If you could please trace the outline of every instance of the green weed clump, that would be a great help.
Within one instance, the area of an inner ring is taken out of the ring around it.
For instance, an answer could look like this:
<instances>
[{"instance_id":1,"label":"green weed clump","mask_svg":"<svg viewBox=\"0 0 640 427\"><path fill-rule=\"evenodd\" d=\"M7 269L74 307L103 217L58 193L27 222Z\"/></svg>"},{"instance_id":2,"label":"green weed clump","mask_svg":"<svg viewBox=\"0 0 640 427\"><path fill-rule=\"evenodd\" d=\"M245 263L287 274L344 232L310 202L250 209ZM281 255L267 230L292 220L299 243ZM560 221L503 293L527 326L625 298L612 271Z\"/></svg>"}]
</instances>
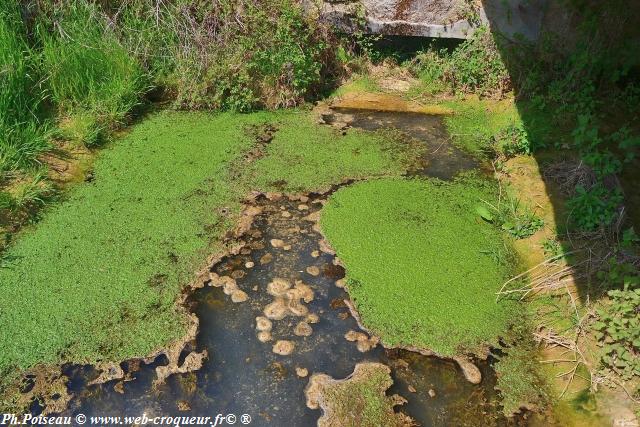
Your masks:
<instances>
[{"instance_id":1,"label":"green weed clump","mask_svg":"<svg viewBox=\"0 0 640 427\"><path fill-rule=\"evenodd\" d=\"M512 268L509 253L499 232L492 226L481 221L475 214L474 207L481 199L493 197L495 189L486 182L467 178L450 183L431 180L390 178L359 183L335 192L322 212L321 227L347 269L348 290L365 324L388 345L412 345L429 349L446 356L478 351L485 345L497 344L497 338L506 332L517 307L510 301L496 302L495 292L509 275Z\"/></svg>"},{"instance_id":2,"label":"green weed clump","mask_svg":"<svg viewBox=\"0 0 640 427\"><path fill-rule=\"evenodd\" d=\"M121 124L134 107L141 102L141 96L145 90L145 74L140 64L122 44L100 10L95 4L79 0L72 0L65 3L63 7L57 7L40 14L39 28L37 32L42 45L42 66L46 75L45 79L49 96L60 111L61 115L69 118L70 124L63 124L62 130L72 130L64 136L72 137L87 145L99 143L104 131Z\"/></svg>"},{"instance_id":3,"label":"green weed clump","mask_svg":"<svg viewBox=\"0 0 640 427\"><path fill-rule=\"evenodd\" d=\"M0 180L9 173L22 169L30 169L37 165L37 156L49 148L45 131L38 117L38 110L42 99L36 88L38 82L32 50L27 43L27 32L20 15L17 3L12 0L6 0L0 6Z\"/></svg>"},{"instance_id":4,"label":"green weed clump","mask_svg":"<svg viewBox=\"0 0 640 427\"><path fill-rule=\"evenodd\" d=\"M484 96L494 96L501 97L511 89L511 82L509 74L491 33L488 28L482 27L452 51L442 49L438 51L431 49L417 55L410 65L410 69L419 77L424 85L424 90L431 94L448 90L459 93L472 93Z\"/></svg>"},{"instance_id":5,"label":"green weed clump","mask_svg":"<svg viewBox=\"0 0 640 427\"><path fill-rule=\"evenodd\" d=\"M496 225L516 239L523 239L531 236L543 227L544 221L526 206L516 197L509 195L495 204L485 201L484 204L476 207L476 211L483 219Z\"/></svg>"},{"instance_id":6,"label":"green weed clump","mask_svg":"<svg viewBox=\"0 0 640 427\"><path fill-rule=\"evenodd\" d=\"M598 321L594 323L593 328L596 332L596 338L602 349L601 362L605 368L613 371L624 380L629 380L636 376L640 376L640 317L638 313L640 309L640 289L625 288L624 290L615 290L609 291L610 303L598 312Z\"/></svg>"}]
</instances>

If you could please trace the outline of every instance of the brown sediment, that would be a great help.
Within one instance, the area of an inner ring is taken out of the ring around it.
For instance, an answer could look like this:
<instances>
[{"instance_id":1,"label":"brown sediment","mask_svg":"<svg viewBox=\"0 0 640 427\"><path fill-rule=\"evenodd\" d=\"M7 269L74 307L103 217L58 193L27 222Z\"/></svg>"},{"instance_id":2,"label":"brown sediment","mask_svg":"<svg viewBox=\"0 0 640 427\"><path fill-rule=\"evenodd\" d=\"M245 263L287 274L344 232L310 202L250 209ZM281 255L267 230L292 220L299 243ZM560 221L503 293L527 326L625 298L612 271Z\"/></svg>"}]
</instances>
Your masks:
<instances>
[{"instance_id":1,"label":"brown sediment","mask_svg":"<svg viewBox=\"0 0 640 427\"><path fill-rule=\"evenodd\" d=\"M388 112L403 112L418 113L430 115L446 115L454 113L451 109L440 105L424 105L414 101L408 101L399 96L382 93L349 93L332 101L331 107L336 108L355 109L381 111Z\"/></svg>"},{"instance_id":2,"label":"brown sediment","mask_svg":"<svg viewBox=\"0 0 640 427\"><path fill-rule=\"evenodd\" d=\"M406 427L415 425L414 421L404 413L394 411L395 406L406 403L405 399L398 395L387 396L386 391L394 383L390 375L391 369L382 363L364 362L356 365L352 374L345 379L337 380L325 374L313 374L305 390L306 404L310 409L322 409L323 413L316 424L320 427ZM377 399L378 403L368 404L367 399Z\"/></svg>"}]
</instances>

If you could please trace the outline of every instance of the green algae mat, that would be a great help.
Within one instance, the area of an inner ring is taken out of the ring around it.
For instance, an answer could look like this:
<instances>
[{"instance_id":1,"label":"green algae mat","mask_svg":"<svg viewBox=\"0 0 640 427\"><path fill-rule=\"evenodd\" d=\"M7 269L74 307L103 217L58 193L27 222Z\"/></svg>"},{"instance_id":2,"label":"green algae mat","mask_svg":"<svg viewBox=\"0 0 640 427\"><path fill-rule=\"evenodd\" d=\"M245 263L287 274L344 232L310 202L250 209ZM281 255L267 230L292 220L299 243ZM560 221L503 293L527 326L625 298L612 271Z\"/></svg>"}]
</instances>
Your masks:
<instances>
[{"instance_id":1,"label":"green algae mat","mask_svg":"<svg viewBox=\"0 0 640 427\"><path fill-rule=\"evenodd\" d=\"M185 333L182 318L176 313L175 302L183 286L188 283L210 254L222 249L221 236L234 225L244 197L251 190L268 190L276 186L282 189L308 191L350 178L400 174L417 154L414 150L390 149L392 142L384 137L354 130L344 135L329 127L315 124L308 112L294 110L248 114L215 114L164 112L152 116L133 128L130 134L103 149L94 167L94 180L74 187L66 196L66 200L48 211L40 222L21 235L0 261L0 375L14 368L25 369L40 363L115 361L147 354ZM246 155L255 147L255 129L266 123L276 127L274 138L256 159Z\"/></svg>"},{"instance_id":2,"label":"green algae mat","mask_svg":"<svg viewBox=\"0 0 640 427\"><path fill-rule=\"evenodd\" d=\"M374 180L343 188L336 192L322 211L321 228L347 269L348 290L362 318L363 323L389 345L411 345L432 350L441 355L451 356L464 352L479 351L485 344L495 344L499 336L504 335L513 318L516 307L510 302L496 303L495 292L509 275L508 251L499 230L481 220L475 211L475 206L495 197L493 185L474 178L464 178L451 183L434 180L390 178Z\"/></svg>"}]
</instances>

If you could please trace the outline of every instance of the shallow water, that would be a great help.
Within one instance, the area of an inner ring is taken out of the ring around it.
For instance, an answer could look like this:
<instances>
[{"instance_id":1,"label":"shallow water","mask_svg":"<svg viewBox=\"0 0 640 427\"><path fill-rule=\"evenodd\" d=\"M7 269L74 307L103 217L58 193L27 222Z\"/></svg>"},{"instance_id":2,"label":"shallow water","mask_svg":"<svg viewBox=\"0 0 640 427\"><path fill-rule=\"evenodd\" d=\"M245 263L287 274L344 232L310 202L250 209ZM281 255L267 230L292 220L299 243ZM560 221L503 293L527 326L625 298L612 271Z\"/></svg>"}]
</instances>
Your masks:
<instances>
[{"instance_id":1,"label":"shallow water","mask_svg":"<svg viewBox=\"0 0 640 427\"><path fill-rule=\"evenodd\" d=\"M237 280L238 286L250 296L247 302L235 303L219 288L208 286L193 293L188 303L200 321L199 335L192 347L196 350L208 349L209 357L201 369L193 373L171 375L163 386L152 387L155 366L166 363L166 358L160 356L153 364L137 367L134 362L121 364L131 377L129 382L112 381L102 385L86 386L87 380L97 375L90 367L69 366L65 369L71 380L68 387L77 395L66 413L105 416L173 415L214 416L218 413L250 414L253 426L315 426L321 411L306 409L304 391L308 379L296 376L295 367L305 367L310 373L321 372L340 379L348 376L359 361L378 361L391 366L394 384L389 393L398 393L409 401L401 409L423 426L464 426L521 425L523 420L509 420L499 415L494 386L495 379L486 361L480 364L484 374L482 383L477 386L468 383L456 363L399 350L384 350L380 345L366 353L359 352L354 344L343 337L348 330L360 330L343 302L348 295L334 283L345 274L343 269L334 265L332 255L324 253L315 258L310 254L319 248L320 235L312 230L312 223L301 218L321 208L320 200L310 200L305 211L297 210L300 203L283 199L273 202L262 200L264 212L257 217L250 234L255 235L247 240L252 252L226 258L211 269L221 275L241 270L245 275ZM273 342L262 343L256 338L255 319L274 298L266 292L267 284L277 276L292 281L300 279L314 290L314 300L305 306L320 317L310 337L296 337L292 329L301 318L290 317L274 322L273 339L290 339L297 346L290 356L275 355L271 350ZM292 247L288 251L273 248L268 242L276 237ZM319 267L321 273L314 277L304 270L311 265ZM273 255L273 261L263 265L259 261L267 252ZM256 263L252 269L243 267L249 261ZM292 214L289 219L282 216L284 210ZM435 391L435 397L429 396L429 390Z\"/></svg>"},{"instance_id":2,"label":"shallow water","mask_svg":"<svg viewBox=\"0 0 640 427\"><path fill-rule=\"evenodd\" d=\"M322 197L316 195L304 203L307 209L299 209L300 202L286 199L271 201L262 198L256 202L264 209L245 238L247 244L240 254L223 259L210 269L220 275L236 275L238 287L249 295L249 301L234 304L221 288L208 286L193 292L188 301L189 309L199 317L199 333L183 352L182 359L191 351L207 350L208 357L200 370L191 373L171 375L163 385L154 385L156 367L168 363L165 355L148 364L130 360L121 364L127 375L125 381L116 380L100 385L87 385L98 374L91 366L64 366L64 372L70 379L68 386L74 396L65 415L108 416L214 416L220 414L251 415L251 426L315 426L321 413L306 407L304 392L309 377L301 378L296 373L296 368L306 368L309 373L325 373L335 378L346 378L360 361L378 361L391 367L394 384L387 393L396 393L407 399L407 404L397 408L412 417L420 426L493 426L526 425L525 418L506 418L501 415L495 385L495 376L488 361L476 361L483 374L482 384L474 385L467 383L457 363L402 350L385 350L380 345L365 353L358 351L356 343L347 341L343 336L350 330L360 331L344 302L348 296L335 282L344 276L344 269L334 264L334 256L321 252L315 258L312 253L319 250L320 235L313 230L313 223L302 218L321 209ZM333 110L327 121L346 118L349 126L369 130L392 128L427 145L423 165L411 174L449 179L466 170L478 169L482 166L473 157L452 146L440 117L414 113L366 111L340 108ZM274 298L266 292L267 286L275 278L283 278L291 282L301 280L312 288L315 299L304 306L320 318L309 337L294 336L293 329L301 318L289 316L273 322L272 341L264 344L257 339L255 319ZM272 345L278 338L295 342L295 351L287 357L272 353ZM291 249L272 248L270 239L282 239ZM321 274L314 276L305 271L308 266L317 266ZM267 253L273 256L272 261L262 265L260 261ZM251 268L244 267L248 261L256 264ZM42 410L34 405L34 413Z\"/></svg>"},{"instance_id":3,"label":"shallow water","mask_svg":"<svg viewBox=\"0 0 640 427\"><path fill-rule=\"evenodd\" d=\"M413 138L426 145L427 149L423 159L423 164L415 174L449 180L461 172L473 170L482 170L484 165L472 156L455 146L452 142L443 123L441 115L429 115L412 112L380 111L346 108L333 108L336 115L333 119L343 120L352 127L370 131L382 129L393 129L399 131L407 138Z\"/></svg>"}]
</instances>

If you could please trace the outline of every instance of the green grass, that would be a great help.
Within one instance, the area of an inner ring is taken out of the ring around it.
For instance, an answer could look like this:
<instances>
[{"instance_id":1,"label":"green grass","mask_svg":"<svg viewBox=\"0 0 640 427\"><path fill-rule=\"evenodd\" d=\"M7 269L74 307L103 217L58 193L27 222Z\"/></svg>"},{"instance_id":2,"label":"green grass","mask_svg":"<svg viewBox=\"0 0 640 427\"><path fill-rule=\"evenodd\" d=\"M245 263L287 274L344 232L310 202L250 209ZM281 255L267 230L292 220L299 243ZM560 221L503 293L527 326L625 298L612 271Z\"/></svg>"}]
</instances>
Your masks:
<instances>
[{"instance_id":1,"label":"green grass","mask_svg":"<svg viewBox=\"0 0 640 427\"><path fill-rule=\"evenodd\" d=\"M423 146L397 140L394 136L388 133L373 134L353 129L344 135L328 126L317 126L307 114L282 116L278 125L280 129L276 134L274 140L268 145L265 156L249 167L246 175L252 188L268 191L305 191L326 189L330 186L348 179L360 179L373 176L388 175L399 175L422 154Z\"/></svg>"},{"instance_id":2,"label":"green grass","mask_svg":"<svg viewBox=\"0 0 640 427\"><path fill-rule=\"evenodd\" d=\"M70 116L72 121L77 117L84 127L89 126L85 131L80 133L80 142L89 145L99 142L99 135L110 127L121 123L129 112L140 102L146 83L146 77L141 65L135 57L122 45L112 27L108 25L98 6L84 1L72 1L69 5L60 9L52 16L43 15L39 17L38 35L42 46L42 67L46 75L45 82L50 97L63 116ZM63 33L56 28L64 28Z\"/></svg>"},{"instance_id":3,"label":"green grass","mask_svg":"<svg viewBox=\"0 0 640 427\"><path fill-rule=\"evenodd\" d=\"M510 274L508 251L497 229L481 220L473 211L481 198L491 199L493 186L468 178L452 183L427 180L408 180L395 178L370 181L342 189L333 195L323 211L320 226L347 268L348 288L365 325L390 345L413 345L430 349L441 355L450 356L463 352L477 351L486 343L496 344L496 338L506 332L516 308L511 302L495 302L495 292Z\"/></svg>"},{"instance_id":4,"label":"green grass","mask_svg":"<svg viewBox=\"0 0 640 427\"><path fill-rule=\"evenodd\" d=\"M510 125L518 125L522 122L514 103L510 98L501 101L481 100L470 97L465 99L443 101L443 105L452 109L455 113L445 117L445 124L456 145L474 154L480 154L484 145L488 140Z\"/></svg>"},{"instance_id":5,"label":"green grass","mask_svg":"<svg viewBox=\"0 0 640 427\"><path fill-rule=\"evenodd\" d=\"M16 368L25 369L38 363L113 361L144 355L183 334L183 326L174 306L178 293L210 254L221 248L220 237L234 224L241 200L249 190L272 179L285 177L298 187L310 189L349 177L363 177L367 174L399 173L404 161L392 159L392 151L385 151L383 138L357 132L340 139L329 128L314 124L309 113L300 111L249 114L162 113L154 115L134 128L128 136L105 149L96 162L93 182L82 184L72 190L65 201L48 211L33 229L25 231L3 255L0 273L0 344L0 373ZM257 166L257 173L270 172L268 179L242 175L249 166L240 156L254 144L246 126L274 122L279 128L277 136ZM291 159L285 156L297 150L305 154ZM228 208L231 213L225 216L222 207Z\"/></svg>"},{"instance_id":6,"label":"green grass","mask_svg":"<svg viewBox=\"0 0 640 427\"><path fill-rule=\"evenodd\" d=\"M49 147L36 114L41 97L34 88L37 82L31 50L28 46L26 40L26 30L21 20L17 4L12 0L5 0L0 7L0 180L9 172L33 167L37 156Z\"/></svg>"}]
</instances>

